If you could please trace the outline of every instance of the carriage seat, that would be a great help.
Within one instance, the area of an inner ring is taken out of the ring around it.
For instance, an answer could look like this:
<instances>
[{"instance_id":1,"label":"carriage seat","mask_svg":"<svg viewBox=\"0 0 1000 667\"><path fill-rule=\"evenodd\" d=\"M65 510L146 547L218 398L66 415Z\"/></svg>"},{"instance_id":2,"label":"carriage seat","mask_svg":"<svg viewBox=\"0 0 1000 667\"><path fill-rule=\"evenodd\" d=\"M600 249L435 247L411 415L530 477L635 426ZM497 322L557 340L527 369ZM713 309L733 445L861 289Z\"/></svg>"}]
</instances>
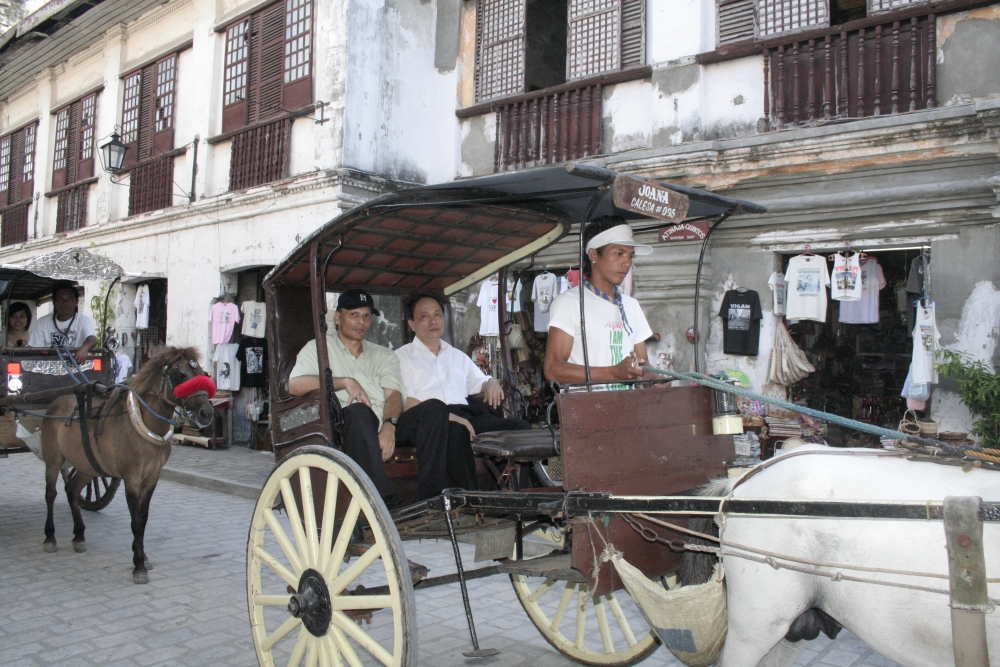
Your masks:
<instances>
[{"instance_id":1,"label":"carriage seat","mask_svg":"<svg viewBox=\"0 0 1000 667\"><path fill-rule=\"evenodd\" d=\"M500 459L506 459L516 462L530 462L544 460L558 455L557 446L560 431L556 430L556 442L553 441L552 433L547 429L533 429L531 430L496 431L477 434L472 443L473 452L489 458Z\"/></svg>"}]
</instances>

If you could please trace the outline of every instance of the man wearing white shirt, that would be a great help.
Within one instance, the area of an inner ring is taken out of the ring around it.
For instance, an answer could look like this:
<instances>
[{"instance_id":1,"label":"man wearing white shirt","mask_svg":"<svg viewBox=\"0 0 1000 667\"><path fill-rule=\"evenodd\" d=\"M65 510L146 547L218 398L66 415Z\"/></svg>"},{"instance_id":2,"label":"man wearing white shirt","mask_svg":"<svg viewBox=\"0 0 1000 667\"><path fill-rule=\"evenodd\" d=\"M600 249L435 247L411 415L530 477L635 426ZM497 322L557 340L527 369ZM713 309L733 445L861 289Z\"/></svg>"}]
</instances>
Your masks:
<instances>
[{"instance_id":1,"label":"man wearing white shirt","mask_svg":"<svg viewBox=\"0 0 1000 667\"><path fill-rule=\"evenodd\" d=\"M89 351L97 344L94 322L88 317L78 312L79 294L76 285L68 281L60 281L55 284L52 295L54 312L41 318L32 330L29 342L30 347L44 348L58 345L70 348L74 347L78 348L74 354L77 363L82 364L87 360Z\"/></svg>"},{"instance_id":2,"label":"man wearing white shirt","mask_svg":"<svg viewBox=\"0 0 1000 667\"><path fill-rule=\"evenodd\" d=\"M418 492L422 499L433 497L449 486L448 477L452 479L452 485L471 490L478 489L471 439L478 432L525 429L531 426L520 420L499 418L469 406L467 396L482 392L486 403L495 408L501 404L504 396L500 383L482 372L470 358L441 339L445 329L444 309L436 296L429 293L411 295L406 301L406 312L409 325L415 336L414 341L397 349L407 400L395 434L397 446L416 446L418 466Z\"/></svg>"}]
</instances>

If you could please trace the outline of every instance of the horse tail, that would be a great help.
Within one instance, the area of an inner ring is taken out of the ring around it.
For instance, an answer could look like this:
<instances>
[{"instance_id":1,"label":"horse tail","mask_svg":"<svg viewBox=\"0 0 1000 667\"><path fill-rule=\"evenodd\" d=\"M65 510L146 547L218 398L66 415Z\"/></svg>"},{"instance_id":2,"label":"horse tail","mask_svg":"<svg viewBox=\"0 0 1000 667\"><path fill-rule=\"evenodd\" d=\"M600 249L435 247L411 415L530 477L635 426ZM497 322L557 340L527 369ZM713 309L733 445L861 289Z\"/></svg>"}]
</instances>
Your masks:
<instances>
[{"instance_id":1,"label":"horse tail","mask_svg":"<svg viewBox=\"0 0 1000 667\"><path fill-rule=\"evenodd\" d=\"M694 491L695 495L704 496L713 496L718 497L727 496L731 494L740 477L731 478L721 477L709 481L709 482L699 487Z\"/></svg>"}]
</instances>

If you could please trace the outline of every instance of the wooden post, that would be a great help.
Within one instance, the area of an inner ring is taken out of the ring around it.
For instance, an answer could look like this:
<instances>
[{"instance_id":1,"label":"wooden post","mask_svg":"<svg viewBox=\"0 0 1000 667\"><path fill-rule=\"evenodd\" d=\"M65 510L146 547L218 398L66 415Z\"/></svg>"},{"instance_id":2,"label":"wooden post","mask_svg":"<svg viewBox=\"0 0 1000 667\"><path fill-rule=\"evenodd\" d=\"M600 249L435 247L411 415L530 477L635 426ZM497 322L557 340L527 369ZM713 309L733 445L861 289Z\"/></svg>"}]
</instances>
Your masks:
<instances>
[{"instance_id":1,"label":"wooden post","mask_svg":"<svg viewBox=\"0 0 1000 667\"><path fill-rule=\"evenodd\" d=\"M769 129L771 124L770 109L770 101L771 93L769 73L770 57L770 52L767 48L763 48L763 65L764 87L764 117Z\"/></svg>"},{"instance_id":2,"label":"wooden post","mask_svg":"<svg viewBox=\"0 0 1000 667\"><path fill-rule=\"evenodd\" d=\"M881 113L881 76L882 64L881 55L882 33L882 26L876 26L875 31L874 76L874 88L873 115L878 117Z\"/></svg>"},{"instance_id":3,"label":"wooden post","mask_svg":"<svg viewBox=\"0 0 1000 667\"><path fill-rule=\"evenodd\" d=\"M827 35L824 40L824 90L822 110L824 119L831 119L831 106L834 88L833 79L832 42L831 36Z\"/></svg>"},{"instance_id":4,"label":"wooden post","mask_svg":"<svg viewBox=\"0 0 1000 667\"><path fill-rule=\"evenodd\" d=\"M776 115L777 121L776 128L781 129L784 124L784 94L785 90L784 81L784 46L779 46L777 54L777 68L778 72L776 102Z\"/></svg>"},{"instance_id":5,"label":"wooden post","mask_svg":"<svg viewBox=\"0 0 1000 667\"><path fill-rule=\"evenodd\" d=\"M841 32L840 39L840 83L838 91L838 115L843 118L849 117L849 87L848 64L848 51L849 41L847 32Z\"/></svg>"},{"instance_id":6,"label":"wooden post","mask_svg":"<svg viewBox=\"0 0 1000 667\"><path fill-rule=\"evenodd\" d=\"M908 110L912 111L916 110L917 88L918 64L918 25L916 17L912 17L910 23L910 44L911 48L910 53L910 98Z\"/></svg>"},{"instance_id":7,"label":"wooden post","mask_svg":"<svg viewBox=\"0 0 1000 667\"><path fill-rule=\"evenodd\" d=\"M809 52L807 79L807 95L806 112L808 120L811 121L815 119L815 40L811 38L808 42Z\"/></svg>"},{"instance_id":8,"label":"wooden post","mask_svg":"<svg viewBox=\"0 0 1000 667\"><path fill-rule=\"evenodd\" d=\"M898 105L900 73L899 72L899 42L900 22L896 20L893 24L892 53L891 99L891 113L896 114L899 110Z\"/></svg>"},{"instance_id":9,"label":"wooden post","mask_svg":"<svg viewBox=\"0 0 1000 667\"><path fill-rule=\"evenodd\" d=\"M792 123L798 123L800 116L800 101L799 78L799 55L798 42L793 42L792 51L793 77L792 88L792 100L793 106L791 120Z\"/></svg>"},{"instance_id":10,"label":"wooden post","mask_svg":"<svg viewBox=\"0 0 1000 667\"><path fill-rule=\"evenodd\" d=\"M943 504L944 522L949 560L952 636L956 667L989 667L985 617L989 604L983 541L983 527L979 515L981 499L977 497L947 496Z\"/></svg>"},{"instance_id":11,"label":"wooden post","mask_svg":"<svg viewBox=\"0 0 1000 667\"><path fill-rule=\"evenodd\" d=\"M857 102L857 117L862 117L866 116L865 99L865 88L866 84L865 77L865 43L866 37L864 28L860 28L859 31L858 54L859 52L858 65L858 79Z\"/></svg>"},{"instance_id":12,"label":"wooden post","mask_svg":"<svg viewBox=\"0 0 1000 667\"><path fill-rule=\"evenodd\" d=\"M930 14L927 19L926 27L927 33L927 71L925 80L926 82L926 108L932 108L936 106L936 19L935 14Z\"/></svg>"}]
</instances>

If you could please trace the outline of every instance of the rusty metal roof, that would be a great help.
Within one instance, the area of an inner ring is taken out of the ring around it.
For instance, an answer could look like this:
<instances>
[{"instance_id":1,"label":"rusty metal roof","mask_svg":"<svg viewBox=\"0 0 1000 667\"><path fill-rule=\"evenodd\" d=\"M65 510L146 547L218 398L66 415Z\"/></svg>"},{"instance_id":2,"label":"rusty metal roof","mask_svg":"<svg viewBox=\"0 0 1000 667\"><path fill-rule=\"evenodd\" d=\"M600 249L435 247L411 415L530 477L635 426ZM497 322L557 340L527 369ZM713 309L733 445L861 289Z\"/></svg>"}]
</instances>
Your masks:
<instances>
[{"instance_id":1,"label":"rusty metal roof","mask_svg":"<svg viewBox=\"0 0 1000 667\"><path fill-rule=\"evenodd\" d=\"M309 283L311 249L317 246L317 273L325 266L328 291L362 288L381 293L397 293L418 289L440 291L448 295L483 279L500 268L542 250L569 232L571 226L583 220L592 205L590 219L607 214L621 215L627 219L648 219L614 207L610 189L600 189L618 174L607 169L571 164L509 173L404 190L380 196L328 223L304 240L266 277L266 284ZM690 196L688 219L718 216L726 212L762 213L765 209L758 205L664 182L664 186Z\"/></svg>"}]
</instances>

